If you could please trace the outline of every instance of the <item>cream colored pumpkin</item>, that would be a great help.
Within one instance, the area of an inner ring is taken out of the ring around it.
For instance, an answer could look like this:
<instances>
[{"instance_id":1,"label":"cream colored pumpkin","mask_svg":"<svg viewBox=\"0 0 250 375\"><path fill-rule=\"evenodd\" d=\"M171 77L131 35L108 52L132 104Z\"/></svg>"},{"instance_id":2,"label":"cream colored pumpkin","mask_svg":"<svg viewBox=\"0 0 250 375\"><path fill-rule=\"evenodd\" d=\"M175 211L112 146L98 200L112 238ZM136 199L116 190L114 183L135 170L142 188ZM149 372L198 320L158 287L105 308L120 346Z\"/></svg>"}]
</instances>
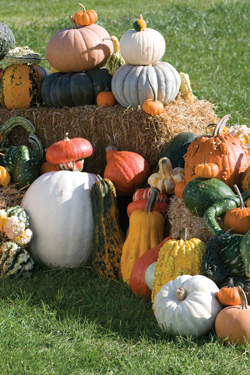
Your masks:
<instances>
[{"instance_id":1,"label":"cream colored pumpkin","mask_svg":"<svg viewBox=\"0 0 250 375\"><path fill-rule=\"evenodd\" d=\"M90 195L90 189L95 182L95 175L83 172L61 171L49 172L42 175L32 183L26 192L22 200L21 205L26 211L29 216L30 222L30 228L33 232L33 237L28 247L28 250L35 262L53 267L77 267L86 262L90 257L92 253L93 238L94 232L94 222L92 212L92 205Z\"/></svg>"},{"instance_id":2,"label":"cream colored pumpkin","mask_svg":"<svg viewBox=\"0 0 250 375\"><path fill-rule=\"evenodd\" d=\"M158 62L153 65L145 66L137 66L129 64L125 64L115 71L111 84L113 93L118 103L126 108L130 106L136 108L143 105L146 99L154 99L154 90L156 94L156 99L165 105L175 99L179 91L181 81L179 73L176 70L171 64L164 62ZM151 88L150 82L152 86Z\"/></svg>"},{"instance_id":3,"label":"cream colored pumpkin","mask_svg":"<svg viewBox=\"0 0 250 375\"><path fill-rule=\"evenodd\" d=\"M214 326L215 319L222 307L217 298L217 294L219 289L215 283L210 279L201 275L189 276L191 275L182 275L173 280L170 281L156 294L153 305L156 319L161 329L171 334L185 336L189 334L190 335L197 337L207 334Z\"/></svg>"}]
</instances>

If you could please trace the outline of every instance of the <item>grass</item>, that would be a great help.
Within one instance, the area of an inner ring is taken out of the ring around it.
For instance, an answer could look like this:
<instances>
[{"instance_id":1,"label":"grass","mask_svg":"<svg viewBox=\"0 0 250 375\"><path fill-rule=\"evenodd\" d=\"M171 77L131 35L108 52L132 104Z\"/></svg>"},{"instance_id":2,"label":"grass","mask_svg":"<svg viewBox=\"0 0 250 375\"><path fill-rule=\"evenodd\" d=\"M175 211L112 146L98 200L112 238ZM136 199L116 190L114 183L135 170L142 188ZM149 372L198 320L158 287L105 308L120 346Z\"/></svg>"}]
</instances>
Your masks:
<instances>
[{"instance_id":1,"label":"grass","mask_svg":"<svg viewBox=\"0 0 250 375\"><path fill-rule=\"evenodd\" d=\"M37 270L31 278L25 279L0 280L0 371L1 375L32 374L84 375L93 374L153 374L181 374L190 375L213 374L249 374L249 346L244 347L226 346L216 338L214 332L200 339L190 338L168 337L159 329L153 314L150 301L137 297L120 281L106 281L96 276L89 266L77 269L65 270ZM163 0L155 2L122 0L115 4L111 0L86 2L86 7L96 9L99 15L98 23L107 29L110 34L119 37L130 28L137 14L141 13L149 23L148 27L155 28L163 34L166 40L166 52L163 58L181 71L189 73L194 93L201 99L210 99L218 105L218 115L230 113L232 117L231 124L235 124L237 116L241 123L250 125L249 65L250 49L249 34L250 4L248 0L233 1ZM46 45L54 33L61 28L69 26L68 16L78 10L77 2L66 0L62 2L58 0L38 2L23 0L1 2L1 21L9 25L15 34L17 45L27 45L45 57ZM45 59L41 65L50 69Z\"/></svg>"}]
</instances>

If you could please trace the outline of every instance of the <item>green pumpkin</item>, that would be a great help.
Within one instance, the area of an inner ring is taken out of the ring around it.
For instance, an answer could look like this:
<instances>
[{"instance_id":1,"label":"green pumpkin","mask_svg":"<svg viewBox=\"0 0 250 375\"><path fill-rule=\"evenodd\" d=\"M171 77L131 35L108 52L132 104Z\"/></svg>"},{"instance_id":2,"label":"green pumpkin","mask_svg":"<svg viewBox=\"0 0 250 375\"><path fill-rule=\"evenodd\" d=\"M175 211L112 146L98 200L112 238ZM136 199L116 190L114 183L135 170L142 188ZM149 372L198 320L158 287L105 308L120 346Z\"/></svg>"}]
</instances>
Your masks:
<instances>
[{"instance_id":1,"label":"green pumpkin","mask_svg":"<svg viewBox=\"0 0 250 375\"><path fill-rule=\"evenodd\" d=\"M108 73L106 69L94 69L89 71L77 73L65 73L59 72L50 74L44 81L42 87L42 97L46 106L51 107L70 107L87 105L96 104L96 98L98 93L107 89L111 92L111 82L112 76Z\"/></svg>"}]
</instances>

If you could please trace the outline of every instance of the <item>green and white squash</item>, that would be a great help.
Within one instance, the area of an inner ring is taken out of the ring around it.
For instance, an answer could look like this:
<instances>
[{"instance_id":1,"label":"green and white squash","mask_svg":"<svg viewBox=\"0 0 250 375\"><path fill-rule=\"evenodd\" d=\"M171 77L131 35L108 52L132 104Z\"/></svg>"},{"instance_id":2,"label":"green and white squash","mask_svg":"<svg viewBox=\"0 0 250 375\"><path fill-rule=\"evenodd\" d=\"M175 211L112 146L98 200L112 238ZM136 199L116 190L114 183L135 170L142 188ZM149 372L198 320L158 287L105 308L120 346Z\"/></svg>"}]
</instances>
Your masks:
<instances>
[{"instance_id":1,"label":"green and white squash","mask_svg":"<svg viewBox=\"0 0 250 375\"><path fill-rule=\"evenodd\" d=\"M14 48L16 42L15 37L11 29L5 24L1 22L0 23L0 60L2 60L8 51Z\"/></svg>"},{"instance_id":2,"label":"green and white squash","mask_svg":"<svg viewBox=\"0 0 250 375\"><path fill-rule=\"evenodd\" d=\"M4 277L4 278L16 276L30 276L34 266L34 262L30 255L25 248L21 247L16 243L11 241L0 242L0 277Z\"/></svg>"}]
</instances>

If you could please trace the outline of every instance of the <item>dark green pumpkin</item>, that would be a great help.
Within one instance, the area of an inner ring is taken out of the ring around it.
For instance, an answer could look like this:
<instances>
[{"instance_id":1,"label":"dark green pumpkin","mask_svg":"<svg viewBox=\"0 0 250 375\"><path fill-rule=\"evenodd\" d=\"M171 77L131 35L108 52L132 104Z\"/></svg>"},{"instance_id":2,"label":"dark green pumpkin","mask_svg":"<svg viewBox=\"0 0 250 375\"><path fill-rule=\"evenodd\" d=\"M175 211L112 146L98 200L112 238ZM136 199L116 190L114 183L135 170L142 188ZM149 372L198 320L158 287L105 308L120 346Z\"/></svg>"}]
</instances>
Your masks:
<instances>
[{"instance_id":1,"label":"dark green pumpkin","mask_svg":"<svg viewBox=\"0 0 250 375\"><path fill-rule=\"evenodd\" d=\"M219 180L215 178L210 179L200 178L196 178L188 182L183 192L183 199L184 203L191 213L196 216L202 217L207 209L220 199L225 197L234 195L234 192L226 184Z\"/></svg>"},{"instance_id":2,"label":"dark green pumpkin","mask_svg":"<svg viewBox=\"0 0 250 375\"><path fill-rule=\"evenodd\" d=\"M108 73L106 69L94 69L86 72L74 73L65 73L59 72L50 74L44 81L42 87L42 97L46 106L51 107L70 107L87 105L96 104L96 98L98 93L107 89L111 92L111 82L112 76Z\"/></svg>"}]
</instances>

